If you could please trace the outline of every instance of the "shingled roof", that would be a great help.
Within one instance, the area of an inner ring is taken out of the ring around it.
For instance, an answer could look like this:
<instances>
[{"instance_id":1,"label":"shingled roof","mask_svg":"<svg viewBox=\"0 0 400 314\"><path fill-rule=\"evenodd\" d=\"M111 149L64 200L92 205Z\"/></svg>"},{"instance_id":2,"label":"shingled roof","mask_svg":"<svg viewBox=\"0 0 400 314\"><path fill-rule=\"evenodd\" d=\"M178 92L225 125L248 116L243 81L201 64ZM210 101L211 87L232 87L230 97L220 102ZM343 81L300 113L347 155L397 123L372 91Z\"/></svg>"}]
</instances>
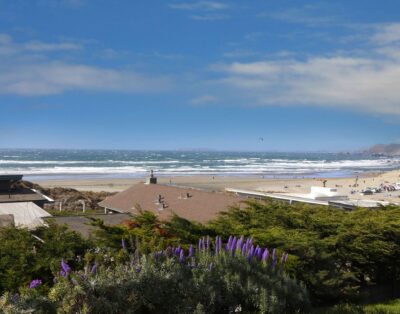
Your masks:
<instances>
[{"instance_id":1,"label":"shingled roof","mask_svg":"<svg viewBox=\"0 0 400 314\"><path fill-rule=\"evenodd\" d=\"M99 219L103 221L105 225L112 225L110 226L120 225L132 218L129 214L92 214L94 215L76 216L54 216L50 218L44 219L48 222L53 222L59 225L66 225L69 229L77 232L81 234L84 238L89 238L93 231L97 228L92 225L93 219Z\"/></svg>"},{"instance_id":2,"label":"shingled roof","mask_svg":"<svg viewBox=\"0 0 400 314\"><path fill-rule=\"evenodd\" d=\"M102 207L116 212L137 214L139 209L148 210L158 214L161 220L165 220L171 217L174 213L181 217L194 221L204 223L216 217L219 212L226 211L231 206L236 205L240 205L240 198L236 196L220 192L210 192L197 189L157 184L148 184L138 183L130 188L115 195L109 197L98 204Z\"/></svg>"}]
</instances>

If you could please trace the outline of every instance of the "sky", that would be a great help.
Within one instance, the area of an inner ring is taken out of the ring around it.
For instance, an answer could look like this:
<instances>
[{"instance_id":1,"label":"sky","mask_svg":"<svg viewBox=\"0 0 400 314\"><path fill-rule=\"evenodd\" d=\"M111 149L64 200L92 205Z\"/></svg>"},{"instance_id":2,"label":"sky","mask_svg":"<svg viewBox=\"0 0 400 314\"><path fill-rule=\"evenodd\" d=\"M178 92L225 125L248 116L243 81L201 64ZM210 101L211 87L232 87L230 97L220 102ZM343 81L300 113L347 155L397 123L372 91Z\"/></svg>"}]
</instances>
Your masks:
<instances>
[{"instance_id":1,"label":"sky","mask_svg":"<svg viewBox=\"0 0 400 314\"><path fill-rule=\"evenodd\" d=\"M161 150L187 149L257 151L357 151L378 143L400 143L400 4L398 0L356 0L316 1L286 0L216 1L46 0L0 0L0 148L148 149Z\"/></svg>"}]
</instances>

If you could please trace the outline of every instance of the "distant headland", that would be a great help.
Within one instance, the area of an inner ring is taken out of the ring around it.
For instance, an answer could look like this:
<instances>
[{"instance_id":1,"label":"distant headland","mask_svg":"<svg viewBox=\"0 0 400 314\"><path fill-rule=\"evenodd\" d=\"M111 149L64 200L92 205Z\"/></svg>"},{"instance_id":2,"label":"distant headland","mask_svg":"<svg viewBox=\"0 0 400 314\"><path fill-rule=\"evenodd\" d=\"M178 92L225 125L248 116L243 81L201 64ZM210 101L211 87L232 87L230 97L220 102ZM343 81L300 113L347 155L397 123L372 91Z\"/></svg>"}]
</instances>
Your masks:
<instances>
[{"instance_id":1,"label":"distant headland","mask_svg":"<svg viewBox=\"0 0 400 314\"><path fill-rule=\"evenodd\" d=\"M400 156L400 144L394 143L390 144L378 144L373 146L367 150L366 149L365 153L373 155L392 156Z\"/></svg>"}]
</instances>

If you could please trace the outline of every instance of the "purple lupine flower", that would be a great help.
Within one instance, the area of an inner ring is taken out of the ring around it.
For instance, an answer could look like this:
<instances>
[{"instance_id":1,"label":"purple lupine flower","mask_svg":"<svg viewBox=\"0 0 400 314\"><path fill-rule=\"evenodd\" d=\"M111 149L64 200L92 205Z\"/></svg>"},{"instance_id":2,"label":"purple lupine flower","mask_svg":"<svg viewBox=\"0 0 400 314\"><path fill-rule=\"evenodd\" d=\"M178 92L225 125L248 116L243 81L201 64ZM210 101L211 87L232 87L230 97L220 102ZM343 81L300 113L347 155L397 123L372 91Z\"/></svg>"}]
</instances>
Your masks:
<instances>
[{"instance_id":1,"label":"purple lupine flower","mask_svg":"<svg viewBox=\"0 0 400 314\"><path fill-rule=\"evenodd\" d=\"M94 274L98 273L97 272L98 267L97 262L95 262L92 267L91 269L91 273Z\"/></svg>"},{"instance_id":2,"label":"purple lupine flower","mask_svg":"<svg viewBox=\"0 0 400 314\"><path fill-rule=\"evenodd\" d=\"M179 254L179 259L180 263L184 263L185 261L185 259L184 250L181 250Z\"/></svg>"},{"instance_id":3,"label":"purple lupine flower","mask_svg":"<svg viewBox=\"0 0 400 314\"><path fill-rule=\"evenodd\" d=\"M203 248L202 246L203 251L206 251L207 242L206 237L203 237Z\"/></svg>"},{"instance_id":4,"label":"purple lupine flower","mask_svg":"<svg viewBox=\"0 0 400 314\"><path fill-rule=\"evenodd\" d=\"M34 289L40 286L41 284L42 286L42 280L38 279L33 279L35 280L32 280L29 286L30 289Z\"/></svg>"},{"instance_id":5,"label":"purple lupine flower","mask_svg":"<svg viewBox=\"0 0 400 314\"><path fill-rule=\"evenodd\" d=\"M262 247L261 249L260 247L257 255L257 257L260 261L262 259L263 251Z\"/></svg>"},{"instance_id":6,"label":"purple lupine flower","mask_svg":"<svg viewBox=\"0 0 400 314\"><path fill-rule=\"evenodd\" d=\"M231 236L233 235L229 236L228 241L226 245L226 251L229 251L230 249L231 244L233 237Z\"/></svg>"},{"instance_id":7,"label":"purple lupine flower","mask_svg":"<svg viewBox=\"0 0 400 314\"><path fill-rule=\"evenodd\" d=\"M125 251L126 247L126 243L124 238L122 238L121 243L122 249L124 249Z\"/></svg>"},{"instance_id":8,"label":"purple lupine flower","mask_svg":"<svg viewBox=\"0 0 400 314\"><path fill-rule=\"evenodd\" d=\"M222 239L220 235L218 238L218 242L217 240L218 244L219 250L220 252L222 249Z\"/></svg>"},{"instance_id":9,"label":"purple lupine flower","mask_svg":"<svg viewBox=\"0 0 400 314\"><path fill-rule=\"evenodd\" d=\"M199 253L202 249L202 243L203 241L201 237L199 240L199 243L198 245Z\"/></svg>"},{"instance_id":10,"label":"purple lupine flower","mask_svg":"<svg viewBox=\"0 0 400 314\"><path fill-rule=\"evenodd\" d=\"M276 248L274 248L272 252L272 259L275 259L276 257Z\"/></svg>"},{"instance_id":11,"label":"purple lupine flower","mask_svg":"<svg viewBox=\"0 0 400 314\"><path fill-rule=\"evenodd\" d=\"M248 248L250 248L253 244L253 239L251 236L249 239Z\"/></svg>"},{"instance_id":12,"label":"purple lupine flower","mask_svg":"<svg viewBox=\"0 0 400 314\"><path fill-rule=\"evenodd\" d=\"M207 250L207 252L210 248L210 238L211 237L207 236L205 244L205 250Z\"/></svg>"},{"instance_id":13,"label":"purple lupine flower","mask_svg":"<svg viewBox=\"0 0 400 314\"><path fill-rule=\"evenodd\" d=\"M192 257L194 256L194 249L193 245L190 245L189 250L189 255L187 256Z\"/></svg>"},{"instance_id":14,"label":"purple lupine flower","mask_svg":"<svg viewBox=\"0 0 400 314\"><path fill-rule=\"evenodd\" d=\"M71 269L69 265L63 260L65 259L62 259L61 263L61 267L62 269L60 273L63 277L67 277L71 271Z\"/></svg>"},{"instance_id":15,"label":"purple lupine flower","mask_svg":"<svg viewBox=\"0 0 400 314\"><path fill-rule=\"evenodd\" d=\"M142 267L141 266L137 266L135 270L136 270L137 273L140 273L142 269Z\"/></svg>"},{"instance_id":16,"label":"purple lupine flower","mask_svg":"<svg viewBox=\"0 0 400 314\"><path fill-rule=\"evenodd\" d=\"M249 242L250 242L250 238L247 238L245 244L246 250L247 250Z\"/></svg>"},{"instance_id":17,"label":"purple lupine flower","mask_svg":"<svg viewBox=\"0 0 400 314\"><path fill-rule=\"evenodd\" d=\"M252 244L252 240L253 242L252 238L248 238L246 241L245 246L245 251L248 252Z\"/></svg>"},{"instance_id":18,"label":"purple lupine flower","mask_svg":"<svg viewBox=\"0 0 400 314\"><path fill-rule=\"evenodd\" d=\"M276 253L276 249L274 247L272 254L272 267L275 267L277 263L278 258Z\"/></svg>"},{"instance_id":19,"label":"purple lupine flower","mask_svg":"<svg viewBox=\"0 0 400 314\"><path fill-rule=\"evenodd\" d=\"M249 261L253 258L254 254L254 245L252 245L249 250L247 256L247 258Z\"/></svg>"},{"instance_id":20,"label":"purple lupine flower","mask_svg":"<svg viewBox=\"0 0 400 314\"><path fill-rule=\"evenodd\" d=\"M262 261L265 262L267 261L269 256L269 252L268 248L265 248L265 249L262 255Z\"/></svg>"},{"instance_id":21,"label":"purple lupine flower","mask_svg":"<svg viewBox=\"0 0 400 314\"><path fill-rule=\"evenodd\" d=\"M284 265L287 261L288 257L288 253L283 253L281 259L281 265L284 266Z\"/></svg>"},{"instance_id":22,"label":"purple lupine flower","mask_svg":"<svg viewBox=\"0 0 400 314\"><path fill-rule=\"evenodd\" d=\"M236 249L237 240L236 236L234 237L233 237L230 247L230 251L234 252Z\"/></svg>"},{"instance_id":23,"label":"purple lupine flower","mask_svg":"<svg viewBox=\"0 0 400 314\"><path fill-rule=\"evenodd\" d=\"M259 258L260 252L261 249L260 249L259 245L257 245L254 252L254 256L257 258Z\"/></svg>"},{"instance_id":24,"label":"purple lupine flower","mask_svg":"<svg viewBox=\"0 0 400 314\"><path fill-rule=\"evenodd\" d=\"M215 241L215 255L219 255L218 254L220 250L219 245L219 236L216 236Z\"/></svg>"},{"instance_id":25,"label":"purple lupine flower","mask_svg":"<svg viewBox=\"0 0 400 314\"><path fill-rule=\"evenodd\" d=\"M241 250L244 239L244 236L242 235L237 242L236 247L236 249Z\"/></svg>"},{"instance_id":26,"label":"purple lupine flower","mask_svg":"<svg viewBox=\"0 0 400 314\"><path fill-rule=\"evenodd\" d=\"M243 243L241 250L241 254L244 255L245 255L246 251L246 243Z\"/></svg>"}]
</instances>

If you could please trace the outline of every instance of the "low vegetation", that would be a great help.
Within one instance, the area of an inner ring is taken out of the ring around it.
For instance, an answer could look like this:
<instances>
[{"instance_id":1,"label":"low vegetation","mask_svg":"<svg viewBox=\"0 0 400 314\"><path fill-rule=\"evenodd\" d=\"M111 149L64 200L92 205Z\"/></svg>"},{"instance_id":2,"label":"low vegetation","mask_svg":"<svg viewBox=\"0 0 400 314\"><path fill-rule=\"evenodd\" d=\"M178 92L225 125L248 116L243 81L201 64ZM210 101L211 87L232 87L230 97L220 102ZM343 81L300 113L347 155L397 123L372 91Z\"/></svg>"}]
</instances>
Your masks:
<instances>
[{"instance_id":1,"label":"low vegetation","mask_svg":"<svg viewBox=\"0 0 400 314\"><path fill-rule=\"evenodd\" d=\"M167 313L166 308L172 308L181 313L226 313L240 310L244 313L310 312L310 302L315 313L396 313L399 307L400 273L400 207L390 207L374 210L360 209L350 212L332 208L249 201L244 208L233 208L205 226L175 216L168 222L160 222L154 214L145 211L120 226L107 226L99 220L93 222L97 230L90 240L83 240L78 234L54 225L31 233L25 230L7 228L0 230L0 291L3 295L0 307L4 312L32 308L48 313L52 309L64 313L97 313L99 308L106 309L113 308L115 313L121 313L119 306L132 308L134 313ZM73 270L67 277L60 276L60 263L63 258ZM242 252L244 238L251 239L253 250L249 261L249 248ZM33 280L40 280L39 287L28 289ZM194 258L192 243L201 243ZM263 254L268 246L268 263L263 262ZM225 245L218 244L219 235ZM191 267L192 256L196 267ZM214 248L219 246L219 255Z\"/></svg>"}]
</instances>

